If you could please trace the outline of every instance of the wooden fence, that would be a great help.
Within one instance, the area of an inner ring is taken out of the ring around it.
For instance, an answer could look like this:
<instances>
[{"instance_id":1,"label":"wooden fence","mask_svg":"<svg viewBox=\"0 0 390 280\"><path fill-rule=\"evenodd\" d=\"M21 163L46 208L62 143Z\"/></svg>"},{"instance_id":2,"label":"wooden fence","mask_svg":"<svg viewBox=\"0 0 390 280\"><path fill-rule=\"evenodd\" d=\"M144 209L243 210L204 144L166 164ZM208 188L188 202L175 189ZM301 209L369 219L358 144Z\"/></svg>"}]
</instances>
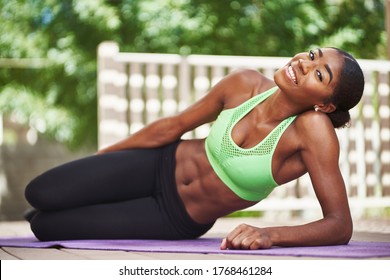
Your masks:
<instances>
[{"instance_id":1,"label":"wooden fence","mask_svg":"<svg viewBox=\"0 0 390 280\"><path fill-rule=\"evenodd\" d=\"M254 57L197 55L184 56L167 54L121 53L116 42L103 42L98 49L98 109L99 132L98 139L100 148L124 138L157 118L174 114L196 101L213 85L234 68L255 68L271 78L276 69L284 65L290 58L276 57ZM341 147L340 166L346 183L353 215L359 217L367 213L367 209L390 209L390 66L390 61L368 60L358 60L365 74L366 84L363 98L359 105L351 111L352 119L352 127L337 131ZM269 198L251 208L255 210L295 210L320 209L307 175L276 189ZM210 125L203 125L182 138L206 137Z\"/></svg>"}]
</instances>

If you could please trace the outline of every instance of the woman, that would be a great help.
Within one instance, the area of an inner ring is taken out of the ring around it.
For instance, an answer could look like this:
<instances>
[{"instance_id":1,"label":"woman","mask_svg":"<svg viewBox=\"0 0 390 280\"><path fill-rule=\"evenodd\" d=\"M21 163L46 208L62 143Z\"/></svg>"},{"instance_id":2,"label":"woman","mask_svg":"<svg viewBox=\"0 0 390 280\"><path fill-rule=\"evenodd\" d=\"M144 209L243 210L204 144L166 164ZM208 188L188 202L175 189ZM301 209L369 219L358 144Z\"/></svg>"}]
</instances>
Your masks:
<instances>
[{"instance_id":1,"label":"woman","mask_svg":"<svg viewBox=\"0 0 390 280\"><path fill-rule=\"evenodd\" d=\"M345 187L338 165L339 145L334 129L346 125L350 119L348 111L360 101L364 86L364 77L359 65L349 54L335 48L325 48L295 55L287 65L275 72L274 81L253 70L241 70L230 74L221 81L203 98L176 116L160 119L120 142L102 150L96 155L57 167L36 178L27 186L26 196L31 205L37 209L29 218L32 230L40 240L69 239L186 239L199 237L211 228L216 219L237 210L251 206L263 199L278 185L283 184L308 173L323 212L323 219L302 226L258 228L241 224L223 239L220 249L256 249L274 246L304 246L344 244L351 240L352 224ZM205 123L215 121L207 139L179 140L183 134Z\"/></svg>"}]
</instances>

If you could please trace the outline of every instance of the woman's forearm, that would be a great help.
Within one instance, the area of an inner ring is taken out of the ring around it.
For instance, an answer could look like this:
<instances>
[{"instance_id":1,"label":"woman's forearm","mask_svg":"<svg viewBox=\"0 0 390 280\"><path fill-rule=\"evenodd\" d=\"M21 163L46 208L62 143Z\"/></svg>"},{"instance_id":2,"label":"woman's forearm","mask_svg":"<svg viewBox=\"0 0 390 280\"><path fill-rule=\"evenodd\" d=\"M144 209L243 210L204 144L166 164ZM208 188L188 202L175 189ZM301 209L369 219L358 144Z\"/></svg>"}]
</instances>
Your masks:
<instances>
[{"instance_id":1,"label":"woman's forearm","mask_svg":"<svg viewBox=\"0 0 390 280\"><path fill-rule=\"evenodd\" d=\"M234 229L221 243L221 249L266 249L275 246L291 247L292 246L310 246L333 245L346 244L350 240L352 233L352 221L349 219L344 220L335 218L323 218L325 219L303 225L295 226L286 226L262 228L255 227L243 224Z\"/></svg>"},{"instance_id":2,"label":"woman's forearm","mask_svg":"<svg viewBox=\"0 0 390 280\"><path fill-rule=\"evenodd\" d=\"M180 138L181 134L177 126L172 122L170 118L164 118L154 122L135 133L120 141L114 144L104 148L97 152L99 153L97 154L133 148L150 148L159 147L170 143Z\"/></svg>"},{"instance_id":3,"label":"woman's forearm","mask_svg":"<svg viewBox=\"0 0 390 280\"><path fill-rule=\"evenodd\" d=\"M328 218L303 225L293 226L288 226L268 228L271 238L273 246L310 246L331 245L346 244L350 240L352 233L352 222L342 222L336 219Z\"/></svg>"}]
</instances>

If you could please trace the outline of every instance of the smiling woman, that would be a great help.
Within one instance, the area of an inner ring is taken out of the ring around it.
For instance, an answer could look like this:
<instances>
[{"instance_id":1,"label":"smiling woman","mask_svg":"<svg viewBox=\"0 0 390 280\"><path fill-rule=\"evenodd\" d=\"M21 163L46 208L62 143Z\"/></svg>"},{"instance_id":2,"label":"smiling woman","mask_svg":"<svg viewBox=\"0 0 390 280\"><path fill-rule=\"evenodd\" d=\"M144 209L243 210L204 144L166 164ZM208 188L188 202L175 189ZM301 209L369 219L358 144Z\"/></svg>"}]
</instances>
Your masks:
<instances>
[{"instance_id":1,"label":"smiling woman","mask_svg":"<svg viewBox=\"0 0 390 280\"><path fill-rule=\"evenodd\" d=\"M305 81L300 81L301 75L304 80L307 74L310 70L313 76L311 77L313 82L320 82L317 84L313 84L314 91L318 92L318 89L328 87L327 93L324 94L329 97L315 105L315 110L326 112L331 120L334 127L337 128L347 125L350 120L349 110L357 104L361 98L364 86L364 76L359 66L354 58L349 54L337 48L330 48L311 50L307 53L297 54L287 66L286 73L289 79L297 85L302 85ZM334 75L338 81L332 83Z\"/></svg>"},{"instance_id":2,"label":"smiling woman","mask_svg":"<svg viewBox=\"0 0 390 280\"><path fill-rule=\"evenodd\" d=\"M283 67L276 71L272 81L257 71L248 69L234 71L212 87L205 96L185 110L174 116L159 119L121 141L100 151L96 154L52 169L33 180L26 188L26 197L35 209L28 217L33 231L40 240L67 239L180 239L197 238L209 230L217 218L253 205L266 198L274 188L308 173L323 212L323 219L302 226L261 228L244 225L237 227L222 241L221 248L248 249L268 248L272 246L307 246L348 243L352 233L352 223L343 179L338 166L339 146L334 127L338 127L331 118L332 114L349 109L359 101L363 91L364 81L361 69L353 58L340 50L332 48L323 48L296 55ZM181 140L183 134L209 122L214 122L207 139Z\"/></svg>"}]
</instances>

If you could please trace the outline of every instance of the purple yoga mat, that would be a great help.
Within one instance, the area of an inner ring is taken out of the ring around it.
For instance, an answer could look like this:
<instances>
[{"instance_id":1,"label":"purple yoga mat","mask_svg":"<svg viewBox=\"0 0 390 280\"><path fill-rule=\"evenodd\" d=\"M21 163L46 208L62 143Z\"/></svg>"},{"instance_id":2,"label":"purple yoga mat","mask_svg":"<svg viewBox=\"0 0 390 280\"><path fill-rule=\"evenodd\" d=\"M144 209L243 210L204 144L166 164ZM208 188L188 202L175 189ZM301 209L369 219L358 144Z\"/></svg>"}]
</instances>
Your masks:
<instances>
[{"instance_id":1,"label":"purple yoga mat","mask_svg":"<svg viewBox=\"0 0 390 280\"><path fill-rule=\"evenodd\" d=\"M341 258L365 258L390 257L390 242L373 242L351 241L348 245L328 246L306 247L288 247L290 248L274 247L272 249L254 250L220 250L219 247L221 242L221 238L203 238L192 240L169 241L165 240L76 240L58 241L40 242L34 237L16 237L12 238L0 238L0 247L48 248L59 247L77 249L106 250L119 250L124 251L177 253L217 254L257 255L282 256L295 256L318 257Z\"/></svg>"}]
</instances>

